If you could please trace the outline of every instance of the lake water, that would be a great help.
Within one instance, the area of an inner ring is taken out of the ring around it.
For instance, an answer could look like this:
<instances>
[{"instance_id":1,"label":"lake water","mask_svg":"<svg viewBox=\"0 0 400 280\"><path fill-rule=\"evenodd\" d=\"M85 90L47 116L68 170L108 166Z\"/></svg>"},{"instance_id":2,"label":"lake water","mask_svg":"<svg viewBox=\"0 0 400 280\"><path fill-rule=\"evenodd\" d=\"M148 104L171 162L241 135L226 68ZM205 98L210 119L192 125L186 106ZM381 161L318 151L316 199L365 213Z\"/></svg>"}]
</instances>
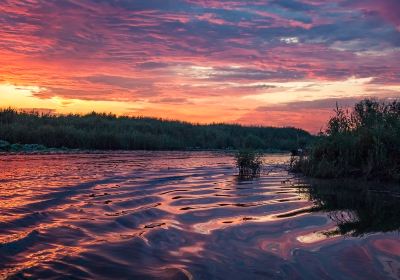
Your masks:
<instances>
[{"instance_id":1,"label":"lake water","mask_svg":"<svg viewBox=\"0 0 400 280\"><path fill-rule=\"evenodd\" d=\"M288 155L269 155L265 157L266 166L260 178L244 181L237 178L232 156L224 153L198 152L133 152L121 153L46 155L0 155L0 278L21 279L251 279L400 279L400 195L394 191L369 190L358 188L350 190L342 184L314 186L287 173L283 165L288 159Z\"/></svg>"}]
</instances>

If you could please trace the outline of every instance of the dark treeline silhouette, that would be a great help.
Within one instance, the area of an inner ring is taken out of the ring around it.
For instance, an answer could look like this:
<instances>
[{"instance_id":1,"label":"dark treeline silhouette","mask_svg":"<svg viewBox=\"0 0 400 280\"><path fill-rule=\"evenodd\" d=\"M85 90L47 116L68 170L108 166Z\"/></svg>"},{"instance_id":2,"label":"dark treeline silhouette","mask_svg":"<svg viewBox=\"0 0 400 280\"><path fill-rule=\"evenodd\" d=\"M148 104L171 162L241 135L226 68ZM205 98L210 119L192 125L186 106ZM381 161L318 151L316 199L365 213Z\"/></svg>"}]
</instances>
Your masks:
<instances>
[{"instance_id":1,"label":"dark treeline silhouette","mask_svg":"<svg viewBox=\"0 0 400 280\"><path fill-rule=\"evenodd\" d=\"M112 114L92 113L85 115L78 115L74 114L66 115L41 114L33 112L22 112L12 109L2 109L0 113L0 139L11 143L30 144L38 144L54 148L117 150L172 150L195 149L238 149L242 148L288 150L295 149L310 142L313 138L309 133L301 129L289 128L255 127L247 127L238 125L218 124L200 125L177 121L169 121L152 118L117 116Z\"/></svg>"},{"instance_id":2,"label":"dark treeline silhouette","mask_svg":"<svg viewBox=\"0 0 400 280\"><path fill-rule=\"evenodd\" d=\"M368 179L376 178L400 181L400 101L393 101L388 103L365 99L356 104L353 109L349 111L337 107L335 111L337 114L330 119L326 130L313 144L305 156L301 156L292 162L292 170L302 172L307 175L322 178L359 177L364 177Z\"/></svg>"}]
</instances>

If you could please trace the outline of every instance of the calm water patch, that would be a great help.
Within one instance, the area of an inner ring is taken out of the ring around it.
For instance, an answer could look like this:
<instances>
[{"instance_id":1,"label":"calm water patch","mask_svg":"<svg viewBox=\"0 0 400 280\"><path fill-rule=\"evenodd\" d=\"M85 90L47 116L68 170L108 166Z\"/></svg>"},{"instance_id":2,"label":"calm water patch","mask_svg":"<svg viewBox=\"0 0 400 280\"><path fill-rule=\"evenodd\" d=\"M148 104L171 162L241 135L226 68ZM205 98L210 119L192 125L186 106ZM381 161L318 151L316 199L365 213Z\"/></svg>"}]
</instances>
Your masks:
<instances>
[{"instance_id":1,"label":"calm water patch","mask_svg":"<svg viewBox=\"0 0 400 280\"><path fill-rule=\"evenodd\" d=\"M250 181L242 181L237 178L232 156L224 153L196 152L134 152L130 153L114 153L54 155L0 155L0 278L23 279L67 278L72 279L353 279L400 279L400 189L361 186L359 182L310 182L295 178L285 170L284 164L288 159L288 155L269 155L265 157L266 165L261 177Z\"/></svg>"}]
</instances>

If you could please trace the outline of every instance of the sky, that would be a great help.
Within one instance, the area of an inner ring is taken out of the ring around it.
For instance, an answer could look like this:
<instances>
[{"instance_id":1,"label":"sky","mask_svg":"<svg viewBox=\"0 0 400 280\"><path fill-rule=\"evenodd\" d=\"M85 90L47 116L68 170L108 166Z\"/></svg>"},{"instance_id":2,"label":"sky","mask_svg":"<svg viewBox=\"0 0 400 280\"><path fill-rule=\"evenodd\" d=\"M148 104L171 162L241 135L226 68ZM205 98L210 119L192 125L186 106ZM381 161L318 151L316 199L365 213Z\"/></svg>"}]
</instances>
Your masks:
<instances>
[{"instance_id":1,"label":"sky","mask_svg":"<svg viewBox=\"0 0 400 280\"><path fill-rule=\"evenodd\" d=\"M57 113L111 112L119 115L148 116L202 123L221 122L255 125L300 127L314 133L322 130L337 101L340 106L351 106L360 99L370 97L388 100L400 97L400 0L394 0L241 0L42 0L0 0L0 106Z\"/></svg>"}]
</instances>

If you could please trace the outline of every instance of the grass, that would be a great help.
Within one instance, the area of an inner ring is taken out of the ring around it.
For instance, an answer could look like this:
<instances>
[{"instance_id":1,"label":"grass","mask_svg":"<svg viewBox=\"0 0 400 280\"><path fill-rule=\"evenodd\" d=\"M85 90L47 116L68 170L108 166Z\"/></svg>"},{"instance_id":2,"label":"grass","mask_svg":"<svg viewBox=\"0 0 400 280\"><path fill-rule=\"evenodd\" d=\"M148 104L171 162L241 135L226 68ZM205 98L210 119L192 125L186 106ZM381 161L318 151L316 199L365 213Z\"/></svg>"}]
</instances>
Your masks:
<instances>
[{"instance_id":1,"label":"grass","mask_svg":"<svg viewBox=\"0 0 400 280\"><path fill-rule=\"evenodd\" d=\"M239 170L239 177L242 178L251 178L256 177L260 175L263 163L262 158L262 154L253 150L245 149L247 150L242 150L238 151L235 155L236 165Z\"/></svg>"},{"instance_id":2,"label":"grass","mask_svg":"<svg viewBox=\"0 0 400 280\"><path fill-rule=\"evenodd\" d=\"M306 175L319 178L363 177L367 179L376 179L400 181L400 101L393 101L388 103L367 99L356 104L352 110L345 110L337 106L335 110L335 115L329 120L326 131L323 132L309 149L306 155L293 158L291 162L291 170L304 173Z\"/></svg>"},{"instance_id":3,"label":"grass","mask_svg":"<svg viewBox=\"0 0 400 280\"><path fill-rule=\"evenodd\" d=\"M234 150L246 148L269 150L287 151L296 148L298 142L309 143L314 137L302 129L288 128L258 127L248 127L230 124L214 124L204 125L150 118L118 116L112 114L92 113L84 115L58 115L23 112L12 109L2 109L0 113L0 139L13 144L36 144L51 148L63 148L89 150L179 150L198 149L202 150L215 149L230 149Z\"/></svg>"}]
</instances>

